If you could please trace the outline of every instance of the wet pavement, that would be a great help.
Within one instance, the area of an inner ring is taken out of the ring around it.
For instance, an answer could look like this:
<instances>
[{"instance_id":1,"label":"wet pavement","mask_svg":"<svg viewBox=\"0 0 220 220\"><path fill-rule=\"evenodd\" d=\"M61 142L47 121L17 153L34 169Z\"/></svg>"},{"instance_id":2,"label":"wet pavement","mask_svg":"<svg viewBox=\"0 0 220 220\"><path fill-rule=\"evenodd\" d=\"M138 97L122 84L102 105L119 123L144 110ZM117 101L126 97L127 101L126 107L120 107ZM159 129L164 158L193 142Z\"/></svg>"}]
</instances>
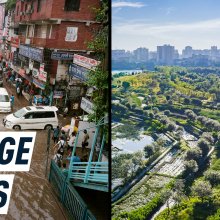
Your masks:
<instances>
[{"instance_id":1,"label":"wet pavement","mask_svg":"<svg viewBox=\"0 0 220 220\"><path fill-rule=\"evenodd\" d=\"M47 131L43 130L22 130L25 131L36 131L36 136L34 148L29 172L3 172L6 173L15 174L9 206L8 214L3 217L0 217L0 219L12 220L13 219L23 219L21 220L30 219L60 219L58 220L67 219L72 219L66 217L68 213L59 201L57 197L53 195L53 187L47 181L49 173L49 166L48 166L47 179L45 179L45 171L47 154L46 150L47 136ZM100 192L83 188L76 188L79 194L85 202L90 210L97 220L108 219L108 207L109 195L108 193ZM8 87L8 85L4 85L10 95L13 93L15 97L14 107L12 113L15 112L24 106L28 106L29 102L22 96L17 99L14 87ZM0 114L0 131L15 132L15 131L4 128L2 121L3 117L11 113L1 113ZM59 125L65 125L70 124L71 117L64 118L59 116ZM50 164L50 159L53 158L54 152L51 148L55 145L51 139L50 148L49 160L48 164ZM63 161L69 166L69 162L65 159L69 152L65 152ZM77 148L77 153L81 158L81 148Z\"/></svg>"}]
</instances>

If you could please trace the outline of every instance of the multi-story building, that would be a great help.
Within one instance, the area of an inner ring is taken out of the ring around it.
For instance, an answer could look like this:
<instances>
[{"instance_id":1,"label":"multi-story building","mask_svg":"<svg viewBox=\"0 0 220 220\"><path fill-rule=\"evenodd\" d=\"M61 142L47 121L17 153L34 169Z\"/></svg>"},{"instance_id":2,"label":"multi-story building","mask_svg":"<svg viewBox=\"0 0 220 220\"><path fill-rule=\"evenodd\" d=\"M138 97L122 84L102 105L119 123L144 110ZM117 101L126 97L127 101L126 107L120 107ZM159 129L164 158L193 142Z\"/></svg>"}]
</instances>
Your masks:
<instances>
[{"instance_id":1,"label":"multi-story building","mask_svg":"<svg viewBox=\"0 0 220 220\"><path fill-rule=\"evenodd\" d=\"M168 64L172 64L174 59L174 46L166 45L162 46L157 46L157 62L160 62Z\"/></svg>"},{"instance_id":2,"label":"multi-story building","mask_svg":"<svg viewBox=\"0 0 220 220\"><path fill-rule=\"evenodd\" d=\"M149 49L142 47L144 48L140 47L142 48L137 48L137 49L133 51L134 57L135 58L137 62L146 61L149 59L148 50Z\"/></svg>"},{"instance_id":3,"label":"multi-story building","mask_svg":"<svg viewBox=\"0 0 220 220\"><path fill-rule=\"evenodd\" d=\"M184 50L182 52L182 58L187 58L192 57L192 47L190 46L186 46Z\"/></svg>"},{"instance_id":4,"label":"multi-story building","mask_svg":"<svg viewBox=\"0 0 220 220\"><path fill-rule=\"evenodd\" d=\"M26 79L26 83L30 83L36 94L42 94L50 96L51 103L53 99L54 91L61 91L63 97L68 97L69 103L78 102L83 94L87 94L86 90L88 89L85 83L86 79L82 79L78 75L86 75L87 69L84 70L78 66L77 73L69 72L69 65L73 63L74 54L79 54L86 57L93 57L93 51L89 50L84 42L91 41L94 34L97 34L102 27L99 23L95 21L95 13L88 9L88 5L94 5L97 9L101 3L94 0L85 0L77 1L74 5L68 0L49 0L17 0L15 8L11 10L11 20L9 38L11 45L8 50L14 54L10 58L12 62L12 66L19 75ZM45 85L47 80L49 80L49 85ZM58 99L60 102L62 99Z\"/></svg>"}]
</instances>

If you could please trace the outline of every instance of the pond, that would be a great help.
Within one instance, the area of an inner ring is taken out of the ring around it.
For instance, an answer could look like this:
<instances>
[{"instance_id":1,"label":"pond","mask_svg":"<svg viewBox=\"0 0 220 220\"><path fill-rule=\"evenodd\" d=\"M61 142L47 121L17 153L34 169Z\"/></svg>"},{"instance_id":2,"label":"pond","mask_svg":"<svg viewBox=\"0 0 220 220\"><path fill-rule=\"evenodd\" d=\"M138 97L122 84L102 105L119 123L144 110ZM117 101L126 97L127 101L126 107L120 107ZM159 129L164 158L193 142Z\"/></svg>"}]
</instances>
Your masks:
<instances>
[{"instance_id":1,"label":"pond","mask_svg":"<svg viewBox=\"0 0 220 220\"><path fill-rule=\"evenodd\" d=\"M114 140L112 140L112 144L118 146L120 146L124 149L119 153L131 153L135 152L139 150L143 150L145 145L150 144L155 141L154 140L151 136L146 135L142 135L142 133L144 130L144 128L142 128L138 131L139 135L138 134L137 138L132 137L132 139L128 138L117 138ZM124 124L123 126L125 126Z\"/></svg>"}]
</instances>

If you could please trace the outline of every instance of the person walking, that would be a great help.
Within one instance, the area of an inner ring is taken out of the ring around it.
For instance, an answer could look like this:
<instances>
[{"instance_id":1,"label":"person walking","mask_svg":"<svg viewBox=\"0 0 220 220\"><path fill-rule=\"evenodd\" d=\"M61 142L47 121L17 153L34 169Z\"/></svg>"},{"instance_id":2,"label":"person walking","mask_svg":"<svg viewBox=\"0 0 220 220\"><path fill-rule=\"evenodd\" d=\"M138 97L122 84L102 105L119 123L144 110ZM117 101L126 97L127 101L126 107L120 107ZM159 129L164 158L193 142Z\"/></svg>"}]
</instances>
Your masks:
<instances>
[{"instance_id":1,"label":"person walking","mask_svg":"<svg viewBox=\"0 0 220 220\"><path fill-rule=\"evenodd\" d=\"M11 109L13 109L14 99L13 93L11 96Z\"/></svg>"},{"instance_id":2,"label":"person walking","mask_svg":"<svg viewBox=\"0 0 220 220\"><path fill-rule=\"evenodd\" d=\"M14 77L11 75L9 83L10 88L12 84L13 83Z\"/></svg>"},{"instance_id":3,"label":"person walking","mask_svg":"<svg viewBox=\"0 0 220 220\"><path fill-rule=\"evenodd\" d=\"M26 87L26 93L29 93L30 87L29 82Z\"/></svg>"},{"instance_id":4,"label":"person walking","mask_svg":"<svg viewBox=\"0 0 220 220\"><path fill-rule=\"evenodd\" d=\"M88 142L89 136L86 129L85 131L84 129L84 136L82 144L82 154L86 148L87 145L88 147Z\"/></svg>"},{"instance_id":5,"label":"person walking","mask_svg":"<svg viewBox=\"0 0 220 220\"><path fill-rule=\"evenodd\" d=\"M34 90L32 88L30 92L29 91L30 97L30 99L33 99L34 94Z\"/></svg>"},{"instance_id":6,"label":"person walking","mask_svg":"<svg viewBox=\"0 0 220 220\"><path fill-rule=\"evenodd\" d=\"M54 144L58 142L58 136L60 132L60 129L58 125L57 128L54 129L54 135L53 136Z\"/></svg>"},{"instance_id":7,"label":"person walking","mask_svg":"<svg viewBox=\"0 0 220 220\"><path fill-rule=\"evenodd\" d=\"M22 96L23 85L20 83L20 95Z\"/></svg>"},{"instance_id":8,"label":"person walking","mask_svg":"<svg viewBox=\"0 0 220 220\"><path fill-rule=\"evenodd\" d=\"M55 149L54 154L55 153L56 154L57 153L62 155L63 157L65 144L66 143L63 139L63 137L60 137L58 143L54 145L53 149ZM55 148L58 146L58 147L57 151Z\"/></svg>"},{"instance_id":9,"label":"person walking","mask_svg":"<svg viewBox=\"0 0 220 220\"><path fill-rule=\"evenodd\" d=\"M73 149L75 142L76 138L75 131L73 131L69 137L68 145L67 150L71 149L69 150L73 151Z\"/></svg>"},{"instance_id":10,"label":"person walking","mask_svg":"<svg viewBox=\"0 0 220 220\"><path fill-rule=\"evenodd\" d=\"M19 98L20 92L20 86L18 85L16 90L17 94L17 98Z\"/></svg>"}]
</instances>

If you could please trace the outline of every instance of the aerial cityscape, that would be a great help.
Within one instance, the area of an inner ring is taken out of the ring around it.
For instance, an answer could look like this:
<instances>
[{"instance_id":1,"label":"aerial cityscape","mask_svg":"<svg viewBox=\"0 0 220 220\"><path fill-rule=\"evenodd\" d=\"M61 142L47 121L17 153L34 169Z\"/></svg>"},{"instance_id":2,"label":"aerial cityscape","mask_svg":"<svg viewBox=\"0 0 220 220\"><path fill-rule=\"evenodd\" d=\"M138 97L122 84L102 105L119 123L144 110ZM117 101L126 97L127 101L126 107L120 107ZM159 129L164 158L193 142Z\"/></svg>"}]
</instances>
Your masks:
<instances>
[{"instance_id":1,"label":"aerial cityscape","mask_svg":"<svg viewBox=\"0 0 220 220\"><path fill-rule=\"evenodd\" d=\"M171 0L137 1L112 1L112 43L111 58L112 62L111 87L111 139L112 158L111 165L112 170L111 179L111 215L113 220L216 220L220 219L220 109L220 42L217 38L220 28L220 17L217 9L220 5L219 1L177 1Z\"/></svg>"}]
</instances>

